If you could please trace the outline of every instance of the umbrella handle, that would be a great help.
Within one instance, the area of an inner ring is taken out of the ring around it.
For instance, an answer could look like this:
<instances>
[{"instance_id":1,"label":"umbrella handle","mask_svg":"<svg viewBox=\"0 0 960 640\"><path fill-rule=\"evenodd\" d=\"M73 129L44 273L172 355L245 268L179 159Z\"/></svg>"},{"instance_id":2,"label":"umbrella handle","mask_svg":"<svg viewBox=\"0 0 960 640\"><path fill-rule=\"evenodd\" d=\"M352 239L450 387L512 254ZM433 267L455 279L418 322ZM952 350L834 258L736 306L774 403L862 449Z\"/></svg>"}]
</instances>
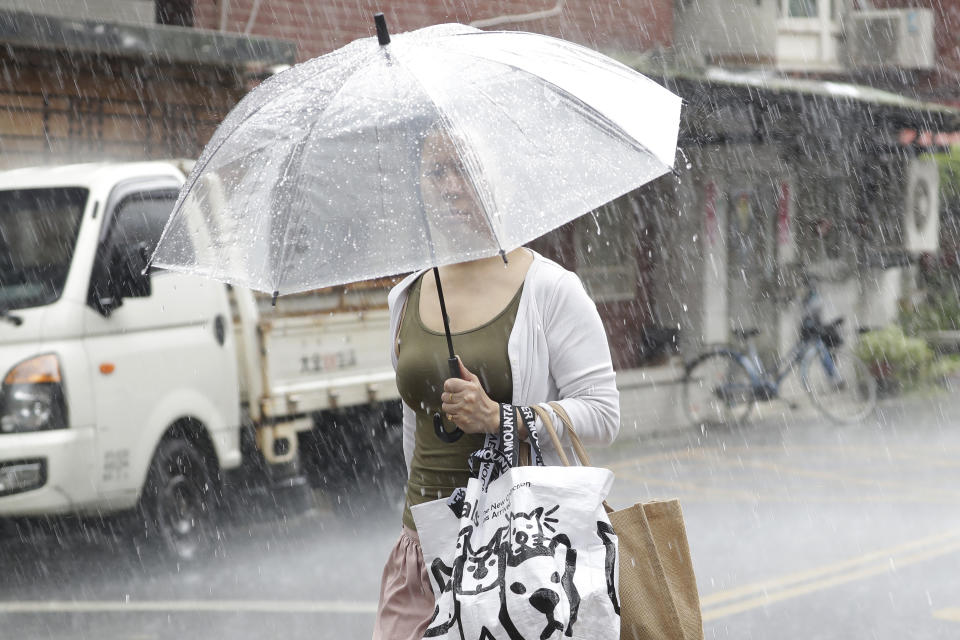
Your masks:
<instances>
[{"instance_id":1,"label":"umbrella handle","mask_svg":"<svg viewBox=\"0 0 960 640\"><path fill-rule=\"evenodd\" d=\"M447 431L444 427L440 413L435 413L433 418L435 433L440 440L447 443L452 443L457 441L464 433L458 426L452 431ZM460 378L460 366L458 358L453 357L448 359L448 365L450 373L450 377Z\"/></svg>"}]
</instances>

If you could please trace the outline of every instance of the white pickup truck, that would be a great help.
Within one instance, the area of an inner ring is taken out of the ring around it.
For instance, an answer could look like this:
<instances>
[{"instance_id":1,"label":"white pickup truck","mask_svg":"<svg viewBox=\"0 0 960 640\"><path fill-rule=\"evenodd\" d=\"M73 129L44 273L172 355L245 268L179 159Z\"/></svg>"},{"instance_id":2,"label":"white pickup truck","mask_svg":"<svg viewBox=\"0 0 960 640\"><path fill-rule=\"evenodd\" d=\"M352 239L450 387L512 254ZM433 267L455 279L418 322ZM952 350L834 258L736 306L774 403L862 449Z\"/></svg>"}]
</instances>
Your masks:
<instances>
[{"instance_id":1,"label":"white pickup truck","mask_svg":"<svg viewBox=\"0 0 960 640\"><path fill-rule=\"evenodd\" d=\"M258 485L274 492L311 482L339 491L348 483L376 481L376 467L402 465L398 397L388 356L387 283L367 283L284 298L273 308L268 297L195 277L163 271L142 275L145 259L156 244L189 167L187 162L142 162L17 169L0 174L0 518L128 511L170 552L184 559L204 553L214 536L217 508L235 484Z\"/></svg>"}]
</instances>

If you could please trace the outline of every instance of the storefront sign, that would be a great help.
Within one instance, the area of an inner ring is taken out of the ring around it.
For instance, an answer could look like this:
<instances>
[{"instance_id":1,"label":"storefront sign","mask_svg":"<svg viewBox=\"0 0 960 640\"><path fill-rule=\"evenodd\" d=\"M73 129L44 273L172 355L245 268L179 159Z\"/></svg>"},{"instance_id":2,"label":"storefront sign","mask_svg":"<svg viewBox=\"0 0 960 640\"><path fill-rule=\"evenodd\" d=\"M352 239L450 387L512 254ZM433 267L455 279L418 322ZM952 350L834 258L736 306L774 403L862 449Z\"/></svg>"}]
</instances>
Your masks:
<instances>
[{"instance_id":1,"label":"storefront sign","mask_svg":"<svg viewBox=\"0 0 960 640\"><path fill-rule=\"evenodd\" d=\"M781 246L789 244L791 235L789 210L790 206L790 184L784 181L780 185L780 191L778 201L777 226L777 243Z\"/></svg>"},{"instance_id":2,"label":"storefront sign","mask_svg":"<svg viewBox=\"0 0 960 640\"><path fill-rule=\"evenodd\" d=\"M904 129L899 132L898 140L901 145L911 145L921 147L945 147L949 146L960 145L960 132L944 132L918 131L911 129Z\"/></svg>"}]
</instances>

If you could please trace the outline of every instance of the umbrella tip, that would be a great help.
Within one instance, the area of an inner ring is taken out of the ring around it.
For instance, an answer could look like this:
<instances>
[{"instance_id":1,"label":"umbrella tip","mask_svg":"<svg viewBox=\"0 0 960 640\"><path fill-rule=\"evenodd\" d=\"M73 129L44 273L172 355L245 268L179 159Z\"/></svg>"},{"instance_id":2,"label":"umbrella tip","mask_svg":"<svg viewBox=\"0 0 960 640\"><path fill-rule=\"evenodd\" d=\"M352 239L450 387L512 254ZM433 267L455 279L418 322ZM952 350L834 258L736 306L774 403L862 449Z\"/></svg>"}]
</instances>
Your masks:
<instances>
[{"instance_id":1,"label":"umbrella tip","mask_svg":"<svg viewBox=\"0 0 960 640\"><path fill-rule=\"evenodd\" d=\"M275 307L276 303L279 293L278 291L274 291L272 295L272 306Z\"/></svg>"},{"instance_id":2,"label":"umbrella tip","mask_svg":"<svg viewBox=\"0 0 960 640\"><path fill-rule=\"evenodd\" d=\"M499 254L502 259L504 264L506 265L508 264L508 260L505 252L502 248L499 252Z\"/></svg>"},{"instance_id":3,"label":"umbrella tip","mask_svg":"<svg viewBox=\"0 0 960 640\"><path fill-rule=\"evenodd\" d=\"M378 41L381 46L384 46L390 43L390 37L384 15L382 12L377 12L374 17L376 28Z\"/></svg>"}]
</instances>

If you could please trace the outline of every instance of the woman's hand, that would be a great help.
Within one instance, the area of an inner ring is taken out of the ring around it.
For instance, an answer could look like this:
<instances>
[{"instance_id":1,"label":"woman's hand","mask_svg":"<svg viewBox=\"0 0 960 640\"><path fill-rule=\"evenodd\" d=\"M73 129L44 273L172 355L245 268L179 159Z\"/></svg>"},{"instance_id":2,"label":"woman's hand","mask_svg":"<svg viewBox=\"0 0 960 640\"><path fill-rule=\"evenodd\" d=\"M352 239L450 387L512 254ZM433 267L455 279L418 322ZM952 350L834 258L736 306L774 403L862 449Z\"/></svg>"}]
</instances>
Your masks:
<instances>
[{"instance_id":1,"label":"woman's hand","mask_svg":"<svg viewBox=\"0 0 960 640\"><path fill-rule=\"evenodd\" d=\"M498 433L500 426L500 405L487 395L476 375L469 371L461 361L460 366L462 378L450 378L445 381L443 393L441 395L441 409L450 421L454 422L460 429L467 433ZM526 440L529 432L522 420L517 415L518 435L521 441Z\"/></svg>"},{"instance_id":2,"label":"woman's hand","mask_svg":"<svg viewBox=\"0 0 960 640\"><path fill-rule=\"evenodd\" d=\"M445 381L441 401L441 409L451 421L466 433L497 433L499 429L499 405L489 397L481 385L478 377L467 369L461 360L460 365L462 379L450 378Z\"/></svg>"}]
</instances>

